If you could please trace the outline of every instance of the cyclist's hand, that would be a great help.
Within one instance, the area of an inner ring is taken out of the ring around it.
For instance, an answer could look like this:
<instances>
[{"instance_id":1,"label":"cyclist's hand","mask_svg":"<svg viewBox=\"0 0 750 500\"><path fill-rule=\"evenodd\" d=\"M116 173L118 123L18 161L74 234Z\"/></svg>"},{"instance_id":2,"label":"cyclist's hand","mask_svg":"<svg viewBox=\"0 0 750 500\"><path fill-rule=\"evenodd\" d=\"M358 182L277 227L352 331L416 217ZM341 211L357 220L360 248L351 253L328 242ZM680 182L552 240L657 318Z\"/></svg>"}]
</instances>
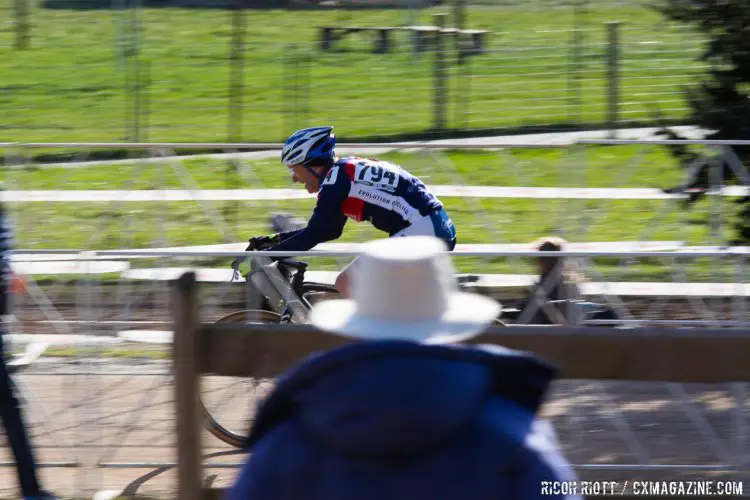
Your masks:
<instances>
[{"instance_id":1,"label":"cyclist's hand","mask_svg":"<svg viewBox=\"0 0 750 500\"><path fill-rule=\"evenodd\" d=\"M279 243L279 237L277 233L269 236L254 237L249 239L249 244L245 251L250 251L263 250ZM242 276L245 276L250 270L250 259L245 256L239 256L233 260L231 266L235 272L235 280L238 273Z\"/></svg>"},{"instance_id":2,"label":"cyclist's hand","mask_svg":"<svg viewBox=\"0 0 750 500\"><path fill-rule=\"evenodd\" d=\"M249 239L249 243L247 251L262 250L267 249L279 243L280 239L278 234L271 234L273 235L266 236L254 237Z\"/></svg>"}]
</instances>

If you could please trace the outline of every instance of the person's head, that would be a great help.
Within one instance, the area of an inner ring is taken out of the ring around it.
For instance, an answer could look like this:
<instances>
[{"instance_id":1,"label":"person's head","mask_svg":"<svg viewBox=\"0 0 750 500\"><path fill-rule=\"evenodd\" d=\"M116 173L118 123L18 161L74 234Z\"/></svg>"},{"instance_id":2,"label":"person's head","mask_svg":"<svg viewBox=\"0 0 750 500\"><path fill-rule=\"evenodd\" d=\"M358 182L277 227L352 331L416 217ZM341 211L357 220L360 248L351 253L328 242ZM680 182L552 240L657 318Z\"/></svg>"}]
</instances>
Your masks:
<instances>
[{"instance_id":1,"label":"person's head","mask_svg":"<svg viewBox=\"0 0 750 500\"><path fill-rule=\"evenodd\" d=\"M567 242L563 239L558 237L544 237L536 242L533 247L540 252L557 252L562 251ZM539 275L544 277L557 268L558 272L562 273L562 262L560 262L560 257L554 256L548 257L540 257L538 261L539 269Z\"/></svg>"},{"instance_id":2,"label":"person's head","mask_svg":"<svg viewBox=\"0 0 750 500\"><path fill-rule=\"evenodd\" d=\"M300 130L291 135L284 143L281 154L281 161L290 171L293 182L303 183L309 193L317 192L323 179L333 164L335 156L334 150L336 142L332 126L324 126L320 127L313 127Z\"/></svg>"},{"instance_id":3,"label":"person's head","mask_svg":"<svg viewBox=\"0 0 750 500\"><path fill-rule=\"evenodd\" d=\"M580 287L587 279L583 271L578 264L575 259L556 256L548 256L538 257L539 283L547 281L546 287L549 293L548 298L552 300L573 299L582 298ZM558 237L545 237L535 242L534 248L541 252L558 252L566 250L568 242Z\"/></svg>"},{"instance_id":4,"label":"person's head","mask_svg":"<svg viewBox=\"0 0 750 500\"><path fill-rule=\"evenodd\" d=\"M427 236L412 236L377 240L364 244L358 260L351 270L351 299L323 301L315 305L310 318L313 325L321 330L366 340L405 340L434 344L459 342L478 334L495 321L500 312L500 303L487 297L458 291L454 270L444 242L438 238Z\"/></svg>"}]
</instances>

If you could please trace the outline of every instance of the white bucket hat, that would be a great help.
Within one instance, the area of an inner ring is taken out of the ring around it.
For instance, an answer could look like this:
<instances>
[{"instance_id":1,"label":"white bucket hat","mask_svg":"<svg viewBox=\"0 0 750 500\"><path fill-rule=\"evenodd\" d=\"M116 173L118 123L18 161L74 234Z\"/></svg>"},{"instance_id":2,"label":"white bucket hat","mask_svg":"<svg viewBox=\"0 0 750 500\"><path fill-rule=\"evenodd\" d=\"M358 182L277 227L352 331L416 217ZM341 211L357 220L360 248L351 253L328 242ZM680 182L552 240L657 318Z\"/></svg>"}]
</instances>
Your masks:
<instances>
[{"instance_id":1,"label":"white bucket hat","mask_svg":"<svg viewBox=\"0 0 750 500\"><path fill-rule=\"evenodd\" d=\"M499 316L501 305L488 297L458 291L453 267L445 245L440 239L428 236L410 236L372 241L362 246L362 253L353 267L350 281L351 299L339 299L320 302L313 308L310 319L312 324L320 330L367 340L411 340L423 343L436 344L456 343L479 334Z\"/></svg>"}]
</instances>

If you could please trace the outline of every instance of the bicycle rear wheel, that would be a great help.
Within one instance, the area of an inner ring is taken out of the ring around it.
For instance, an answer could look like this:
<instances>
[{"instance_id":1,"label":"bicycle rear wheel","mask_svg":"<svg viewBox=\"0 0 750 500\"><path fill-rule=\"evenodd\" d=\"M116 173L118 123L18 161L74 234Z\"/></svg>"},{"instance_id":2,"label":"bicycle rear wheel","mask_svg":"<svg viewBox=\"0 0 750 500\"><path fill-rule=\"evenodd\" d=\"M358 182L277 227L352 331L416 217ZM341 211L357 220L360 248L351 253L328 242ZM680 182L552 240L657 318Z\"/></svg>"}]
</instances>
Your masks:
<instances>
[{"instance_id":1,"label":"bicycle rear wheel","mask_svg":"<svg viewBox=\"0 0 750 500\"><path fill-rule=\"evenodd\" d=\"M203 376L201 383L202 388L200 398L204 427L215 437L225 443L237 448L241 447L247 436L255 413L258 399L271 391L273 379L255 379L231 377ZM278 324L281 319L280 315L273 312L261 310L242 310L227 315L219 319L214 323L231 324L245 323Z\"/></svg>"}]
</instances>

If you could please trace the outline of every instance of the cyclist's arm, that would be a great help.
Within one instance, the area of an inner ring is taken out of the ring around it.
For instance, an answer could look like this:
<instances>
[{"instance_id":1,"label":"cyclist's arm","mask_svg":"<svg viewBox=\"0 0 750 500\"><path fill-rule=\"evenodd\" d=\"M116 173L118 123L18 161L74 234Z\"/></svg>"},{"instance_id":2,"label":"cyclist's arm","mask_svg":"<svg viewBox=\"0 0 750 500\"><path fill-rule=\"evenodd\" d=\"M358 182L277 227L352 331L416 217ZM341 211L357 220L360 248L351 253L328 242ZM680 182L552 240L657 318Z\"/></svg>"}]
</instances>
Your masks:
<instances>
[{"instance_id":1,"label":"cyclist's arm","mask_svg":"<svg viewBox=\"0 0 750 500\"><path fill-rule=\"evenodd\" d=\"M304 230L304 228L302 229L297 229L289 231L283 232L278 233L278 237L280 242L284 241L294 236Z\"/></svg>"},{"instance_id":2,"label":"cyclist's arm","mask_svg":"<svg viewBox=\"0 0 750 500\"><path fill-rule=\"evenodd\" d=\"M281 242L279 244L267 249L273 251L296 250L308 250L320 243L337 239L341 236L347 218L340 213L336 214L325 215L316 208L307 226L291 235L280 235Z\"/></svg>"},{"instance_id":3,"label":"cyclist's arm","mask_svg":"<svg viewBox=\"0 0 750 500\"><path fill-rule=\"evenodd\" d=\"M267 249L274 251L283 251L287 250L302 251L308 250L320 243L337 239L341 236L347 219L341 210L341 205L348 195L349 188L348 183L339 182L329 185L324 185L318 196L318 202L306 227L300 230L291 231L279 234L280 243Z\"/></svg>"}]
</instances>

